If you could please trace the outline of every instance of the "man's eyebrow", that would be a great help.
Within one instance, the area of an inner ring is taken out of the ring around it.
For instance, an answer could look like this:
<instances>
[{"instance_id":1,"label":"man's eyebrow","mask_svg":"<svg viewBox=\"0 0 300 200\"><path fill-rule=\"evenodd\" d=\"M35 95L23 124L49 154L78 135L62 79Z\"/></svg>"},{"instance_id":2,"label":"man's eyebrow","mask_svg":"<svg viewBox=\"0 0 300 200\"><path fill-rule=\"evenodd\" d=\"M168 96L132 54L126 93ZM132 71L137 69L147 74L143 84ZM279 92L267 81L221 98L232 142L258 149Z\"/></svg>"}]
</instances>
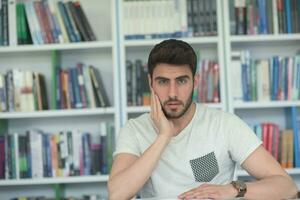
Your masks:
<instances>
[{"instance_id":1,"label":"man's eyebrow","mask_svg":"<svg viewBox=\"0 0 300 200\"><path fill-rule=\"evenodd\" d=\"M183 75L183 76L176 77L176 80L183 79L189 79L191 78L187 75Z\"/></svg>"},{"instance_id":2,"label":"man's eyebrow","mask_svg":"<svg viewBox=\"0 0 300 200\"><path fill-rule=\"evenodd\" d=\"M159 76L154 79L156 80L170 80L168 78Z\"/></svg>"},{"instance_id":3,"label":"man's eyebrow","mask_svg":"<svg viewBox=\"0 0 300 200\"><path fill-rule=\"evenodd\" d=\"M191 78L187 75L183 75L175 78L176 80L183 79L189 79ZM156 80L170 80L170 79L165 77L159 76L154 79Z\"/></svg>"}]
</instances>

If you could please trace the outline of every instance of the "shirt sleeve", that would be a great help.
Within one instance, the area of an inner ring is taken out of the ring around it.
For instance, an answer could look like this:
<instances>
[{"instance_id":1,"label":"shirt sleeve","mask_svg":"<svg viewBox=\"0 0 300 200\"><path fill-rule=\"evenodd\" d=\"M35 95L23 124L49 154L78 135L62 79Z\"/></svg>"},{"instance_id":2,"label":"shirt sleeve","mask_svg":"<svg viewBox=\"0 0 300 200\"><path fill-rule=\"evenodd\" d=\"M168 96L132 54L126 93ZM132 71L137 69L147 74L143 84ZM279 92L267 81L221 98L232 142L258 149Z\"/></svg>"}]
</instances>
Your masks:
<instances>
[{"instance_id":1,"label":"shirt sleeve","mask_svg":"<svg viewBox=\"0 0 300 200\"><path fill-rule=\"evenodd\" d=\"M262 143L263 142L259 139L248 125L238 117L234 115L230 115L228 119L229 119L228 123L226 123L229 127L228 126L229 130L228 135L224 136L228 138L228 146L230 154L233 160L237 162L240 165L249 157L251 153L259 147Z\"/></svg>"},{"instance_id":2,"label":"shirt sleeve","mask_svg":"<svg viewBox=\"0 0 300 200\"><path fill-rule=\"evenodd\" d=\"M120 131L117 138L116 144L116 148L113 154L113 157L120 153L129 153L138 156L140 156L140 153L138 141L136 137L134 129L131 124L131 120L130 119Z\"/></svg>"}]
</instances>

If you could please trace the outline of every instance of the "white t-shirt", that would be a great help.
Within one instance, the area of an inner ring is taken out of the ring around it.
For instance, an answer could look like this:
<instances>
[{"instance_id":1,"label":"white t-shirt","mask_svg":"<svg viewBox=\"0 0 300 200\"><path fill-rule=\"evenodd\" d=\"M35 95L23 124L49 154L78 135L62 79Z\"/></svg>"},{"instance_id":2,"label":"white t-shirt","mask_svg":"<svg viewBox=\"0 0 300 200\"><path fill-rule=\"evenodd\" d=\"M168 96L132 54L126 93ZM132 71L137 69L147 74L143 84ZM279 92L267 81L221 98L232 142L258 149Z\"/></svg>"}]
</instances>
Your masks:
<instances>
[{"instance_id":1,"label":"white t-shirt","mask_svg":"<svg viewBox=\"0 0 300 200\"><path fill-rule=\"evenodd\" d=\"M191 121L177 136L173 137L163 153L159 161L150 178L140 191L141 197L146 198L152 197L167 198L175 198L182 193L198 186L205 182L216 184L225 184L232 181L235 167L235 163L240 164L262 143L248 126L240 119L236 116L216 109L209 108L200 104L196 104L196 111ZM119 153L128 153L140 156L147 150L157 137L150 115L146 113L137 118L129 120L121 130L117 140L116 150L114 156Z\"/></svg>"}]
</instances>

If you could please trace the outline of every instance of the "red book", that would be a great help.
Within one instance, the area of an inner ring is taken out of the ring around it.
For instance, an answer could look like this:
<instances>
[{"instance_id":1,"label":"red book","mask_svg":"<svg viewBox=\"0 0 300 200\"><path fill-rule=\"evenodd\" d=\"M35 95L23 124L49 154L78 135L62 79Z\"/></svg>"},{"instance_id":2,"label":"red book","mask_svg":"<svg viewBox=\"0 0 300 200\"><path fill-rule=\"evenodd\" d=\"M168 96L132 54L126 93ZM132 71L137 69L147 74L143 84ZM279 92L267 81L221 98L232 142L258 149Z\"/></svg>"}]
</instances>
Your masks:
<instances>
[{"instance_id":1,"label":"red book","mask_svg":"<svg viewBox=\"0 0 300 200\"><path fill-rule=\"evenodd\" d=\"M264 123L263 125L262 123L262 137L263 145L266 150L268 150L268 144L267 146L268 142L267 144L268 140L268 125Z\"/></svg>"},{"instance_id":2,"label":"red book","mask_svg":"<svg viewBox=\"0 0 300 200\"><path fill-rule=\"evenodd\" d=\"M268 124L268 132L267 130L268 134L268 138L267 143L268 147L267 150L268 150L270 154L274 156L272 152L272 149L274 148L272 148L274 144L273 145L274 130L274 124Z\"/></svg>"},{"instance_id":3,"label":"red book","mask_svg":"<svg viewBox=\"0 0 300 200\"><path fill-rule=\"evenodd\" d=\"M273 153L275 158L276 158L277 161L279 161L279 153L280 137L280 132L279 127L280 126L276 125L274 127L275 132L274 130L274 135L273 140L274 138L273 142L274 140L273 145L274 149Z\"/></svg>"}]
</instances>

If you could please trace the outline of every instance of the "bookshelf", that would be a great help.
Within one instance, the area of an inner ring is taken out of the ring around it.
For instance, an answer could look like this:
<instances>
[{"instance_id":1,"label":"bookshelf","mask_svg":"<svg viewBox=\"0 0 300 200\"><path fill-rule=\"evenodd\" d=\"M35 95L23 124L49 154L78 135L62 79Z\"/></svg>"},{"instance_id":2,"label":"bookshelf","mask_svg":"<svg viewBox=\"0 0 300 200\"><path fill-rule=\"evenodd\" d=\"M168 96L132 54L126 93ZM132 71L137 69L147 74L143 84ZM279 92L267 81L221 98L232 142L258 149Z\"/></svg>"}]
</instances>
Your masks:
<instances>
[{"instance_id":1,"label":"bookshelf","mask_svg":"<svg viewBox=\"0 0 300 200\"><path fill-rule=\"evenodd\" d=\"M120 70L121 78L120 76L121 88L121 120L123 125L129 118L135 117L143 113L151 111L149 106L127 106L126 69L126 60L130 60L141 59L145 64L146 62L150 51L154 46L156 44L165 39L164 38L160 39L126 39L126 35L124 26L119 26L120 30L119 34L120 46ZM216 35L206 36L183 37L179 38L189 43L197 52L200 56L200 60L207 59L215 60L218 62L220 69L220 82L219 80L220 88L220 97L221 101L218 103L208 103L209 106L214 107L220 109L226 110L225 72L225 65L224 56L222 51L223 47L222 30L223 31L221 9L222 11L222 1L216 0L215 2L217 28L218 31ZM124 12L123 8L124 6L124 1L120 1L118 10L119 16L119 24L126 24L125 19L127 17L123 17ZM151 27L154 30L156 30L155 25Z\"/></svg>"},{"instance_id":2,"label":"bookshelf","mask_svg":"<svg viewBox=\"0 0 300 200\"><path fill-rule=\"evenodd\" d=\"M57 54L60 60L59 63L61 68L65 69L76 66L76 63L81 62L87 65L91 65L101 72L105 90L111 105L107 107L68 109L53 109L29 112L0 112L0 123L2 128L9 133L15 133L24 134L26 130L41 130L50 133L56 133L61 131L76 130L87 132L94 134L100 134L102 122L112 122L117 133L120 127L119 84L118 52L116 10L116 1L104 0L105 1L89 0L82 0L80 3L95 34L97 40L72 43L57 43L37 45L30 44L26 45L20 45L13 43L8 46L0 46L0 72L4 74L8 70L17 68L23 70L37 71L45 76L46 87L49 106L53 104L52 99L54 93L52 73L54 61L52 57L53 53ZM0 199L9 199L24 196L44 196L59 199L58 193L64 197L72 196L79 197L86 195L95 194L99 195L103 198L107 197L106 184L109 175L97 175L90 175L66 177L22 178L23 179L0 180ZM9 9L10 12L16 11L12 8L18 1L10 0ZM11 40L16 39L16 32L10 31ZM10 13L10 22L16 21L16 16ZM13 31L15 23L11 23L9 29Z\"/></svg>"},{"instance_id":3,"label":"bookshelf","mask_svg":"<svg viewBox=\"0 0 300 200\"><path fill-rule=\"evenodd\" d=\"M288 34L279 32L278 19L277 1L275 0L267 1L272 3L271 14L273 20L272 24L273 28L270 33L266 34L246 35L236 35L231 33L230 26L231 26L230 15L233 14L229 12L230 6L230 0L225 1L223 1L224 27L224 41L226 69L227 91L228 96L227 107L228 111L236 114L251 126L264 122L271 122L279 125L280 129L281 130L289 128L286 116L286 110L292 107L299 107L299 100L287 100L253 101L238 101L234 100L235 91L232 80L234 71L232 67L234 64L233 57L238 57L241 50L250 50L251 58L258 59L266 59L276 55L279 56L295 56L299 50L300 38L300 33L292 33ZM300 183L299 180L299 168L293 168L291 169L286 169L287 173L291 175L296 182L299 188ZM238 170L235 176L243 178L249 177L249 174L243 170Z\"/></svg>"}]
</instances>

